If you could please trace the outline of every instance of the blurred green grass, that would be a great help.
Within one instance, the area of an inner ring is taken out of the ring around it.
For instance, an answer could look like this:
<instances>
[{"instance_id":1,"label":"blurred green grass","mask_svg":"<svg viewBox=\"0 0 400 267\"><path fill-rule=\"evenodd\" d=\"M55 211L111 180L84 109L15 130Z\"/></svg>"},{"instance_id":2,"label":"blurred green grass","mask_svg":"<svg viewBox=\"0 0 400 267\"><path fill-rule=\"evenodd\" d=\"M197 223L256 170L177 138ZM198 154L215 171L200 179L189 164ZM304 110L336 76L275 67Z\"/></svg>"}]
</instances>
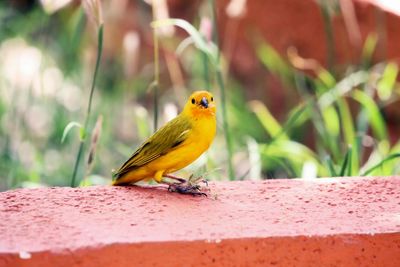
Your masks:
<instances>
[{"instance_id":1,"label":"blurred green grass","mask_svg":"<svg viewBox=\"0 0 400 267\"><path fill-rule=\"evenodd\" d=\"M95 27L90 24L84 11L78 4L70 5L52 14L46 13L40 5L36 4L26 10L19 10L2 2L0 6L0 138L0 191L10 188L54 185L69 186L82 136L77 127L72 126L62 143L61 139L68 124L75 121L83 126L87 115L86 136L82 143L83 154L76 176L81 185L110 184L111 170L118 167L152 131L155 117L154 110L158 110L159 126L178 112L192 89L209 88L218 96L218 134L212 148L191 166L180 173L187 176L191 173L208 173L208 179L246 179L372 175L390 175L399 173L400 141L390 142L386 120L383 111L386 106L395 103L399 98L398 67L395 62L381 62L372 66L372 57L378 39L373 33L366 40L359 65L346 66L343 71L336 71L333 60L327 70L314 61L312 71L303 69L299 63L312 61L300 57L295 50L289 50L286 58L260 37L254 38L254 51L266 72L278 76L289 95L298 99L297 103L288 107L284 115L275 114L260 100L246 100L246 86L225 71L229 65L218 47L218 31L212 32L210 41L197 22L163 19L152 24L160 28L173 25L186 29L187 35L178 34L159 36L160 48L174 54L182 68L176 70L162 62L154 62L151 55L140 55L145 48L140 47L133 32L127 39L129 48L112 58L106 50L99 66L99 75L94 89L92 113L85 115L96 62L97 34ZM149 86L154 80L154 67L160 63L159 90L156 94ZM196 21L213 16L213 1L203 1L209 13L198 17ZM332 40L329 22L330 13L323 8L328 40ZM104 118L101 128L94 132L96 120L100 115ZM93 147L93 134L99 134L94 155L90 153ZM151 25L144 23L142 31L151 31ZM142 6L145 16L153 17L146 7ZM94 158L88 167L88 155Z\"/></svg>"}]
</instances>

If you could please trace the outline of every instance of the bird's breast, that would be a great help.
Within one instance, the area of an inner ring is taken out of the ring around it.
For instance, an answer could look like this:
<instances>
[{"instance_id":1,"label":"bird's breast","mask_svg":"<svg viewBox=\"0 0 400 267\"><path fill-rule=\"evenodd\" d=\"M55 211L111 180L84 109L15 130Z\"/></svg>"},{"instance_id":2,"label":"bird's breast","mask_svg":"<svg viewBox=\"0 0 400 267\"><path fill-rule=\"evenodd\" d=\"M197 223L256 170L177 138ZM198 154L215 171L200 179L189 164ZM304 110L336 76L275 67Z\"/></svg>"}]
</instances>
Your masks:
<instances>
[{"instance_id":1,"label":"bird's breast","mask_svg":"<svg viewBox=\"0 0 400 267\"><path fill-rule=\"evenodd\" d=\"M216 120L202 118L202 119L193 120L191 129L187 139L180 145L174 150L169 153L160 160L160 168L164 166L167 172L173 172L185 167L191 163L195 160L208 149L212 142L215 136L216 132Z\"/></svg>"},{"instance_id":2,"label":"bird's breast","mask_svg":"<svg viewBox=\"0 0 400 267\"><path fill-rule=\"evenodd\" d=\"M216 121L215 116L204 116L206 117L202 117L195 119L192 123L192 134L189 136L194 139L193 141L201 143L207 146L208 147L212 142L215 136L216 132Z\"/></svg>"}]
</instances>

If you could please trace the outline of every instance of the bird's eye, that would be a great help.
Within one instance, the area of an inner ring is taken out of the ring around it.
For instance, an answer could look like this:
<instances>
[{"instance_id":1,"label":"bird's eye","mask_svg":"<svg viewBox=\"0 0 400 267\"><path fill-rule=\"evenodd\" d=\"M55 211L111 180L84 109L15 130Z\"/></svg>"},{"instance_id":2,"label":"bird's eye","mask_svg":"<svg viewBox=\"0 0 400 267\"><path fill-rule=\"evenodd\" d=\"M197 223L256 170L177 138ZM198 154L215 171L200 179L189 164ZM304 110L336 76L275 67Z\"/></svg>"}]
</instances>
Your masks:
<instances>
[{"instance_id":1,"label":"bird's eye","mask_svg":"<svg viewBox=\"0 0 400 267\"><path fill-rule=\"evenodd\" d=\"M211 97L211 101L213 101L213 97Z\"/></svg>"},{"instance_id":2,"label":"bird's eye","mask_svg":"<svg viewBox=\"0 0 400 267\"><path fill-rule=\"evenodd\" d=\"M195 104L195 100L196 99L192 98L191 103L194 104Z\"/></svg>"}]
</instances>

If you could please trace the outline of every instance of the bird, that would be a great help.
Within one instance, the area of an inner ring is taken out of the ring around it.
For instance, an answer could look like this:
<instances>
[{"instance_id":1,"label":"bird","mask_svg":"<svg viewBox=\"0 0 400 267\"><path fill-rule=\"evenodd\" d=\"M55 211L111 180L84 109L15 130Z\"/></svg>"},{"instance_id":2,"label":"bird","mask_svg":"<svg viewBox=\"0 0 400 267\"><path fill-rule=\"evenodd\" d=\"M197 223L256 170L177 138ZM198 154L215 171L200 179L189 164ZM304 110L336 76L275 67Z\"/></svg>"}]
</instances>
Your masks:
<instances>
[{"instance_id":1,"label":"bird","mask_svg":"<svg viewBox=\"0 0 400 267\"><path fill-rule=\"evenodd\" d=\"M161 127L155 133L142 143L139 147L125 163L113 175L114 178L113 185L128 185L136 183L140 181L148 181L152 179L159 183L169 184L169 191L185 194L200 195L205 195L197 184L188 183L186 179L171 174L189 165L194 161L210 147L216 134L216 107L213 95L207 91L194 91L187 101L181 113ZM174 183L169 182L164 177L178 181Z\"/></svg>"}]
</instances>

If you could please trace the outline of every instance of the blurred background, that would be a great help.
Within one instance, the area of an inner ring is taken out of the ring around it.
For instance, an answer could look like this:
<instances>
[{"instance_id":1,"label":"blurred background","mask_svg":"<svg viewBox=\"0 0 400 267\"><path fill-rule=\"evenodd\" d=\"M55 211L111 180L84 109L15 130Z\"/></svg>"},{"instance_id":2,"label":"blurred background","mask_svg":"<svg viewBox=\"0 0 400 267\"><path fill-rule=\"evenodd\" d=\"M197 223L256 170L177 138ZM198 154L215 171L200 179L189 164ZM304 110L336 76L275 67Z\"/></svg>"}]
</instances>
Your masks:
<instances>
[{"instance_id":1,"label":"blurred background","mask_svg":"<svg viewBox=\"0 0 400 267\"><path fill-rule=\"evenodd\" d=\"M380 0L272 0L256 1L234 0L226 1L198 0L194 1L174 0L103 0L11 0L0 2L0 190L18 187L59 186L109 184L113 173L153 131L178 113L193 90L206 89L213 92L218 106L218 134L210 150L192 165L178 174L187 177L194 172L211 180L228 180L290 178L301 177L307 179L332 176L381 175L398 175L400 168L399 121L400 117L398 72L400 59L400 2ZM99 62L95 77L97 58Z\"/></svg>"}]
</instances>

